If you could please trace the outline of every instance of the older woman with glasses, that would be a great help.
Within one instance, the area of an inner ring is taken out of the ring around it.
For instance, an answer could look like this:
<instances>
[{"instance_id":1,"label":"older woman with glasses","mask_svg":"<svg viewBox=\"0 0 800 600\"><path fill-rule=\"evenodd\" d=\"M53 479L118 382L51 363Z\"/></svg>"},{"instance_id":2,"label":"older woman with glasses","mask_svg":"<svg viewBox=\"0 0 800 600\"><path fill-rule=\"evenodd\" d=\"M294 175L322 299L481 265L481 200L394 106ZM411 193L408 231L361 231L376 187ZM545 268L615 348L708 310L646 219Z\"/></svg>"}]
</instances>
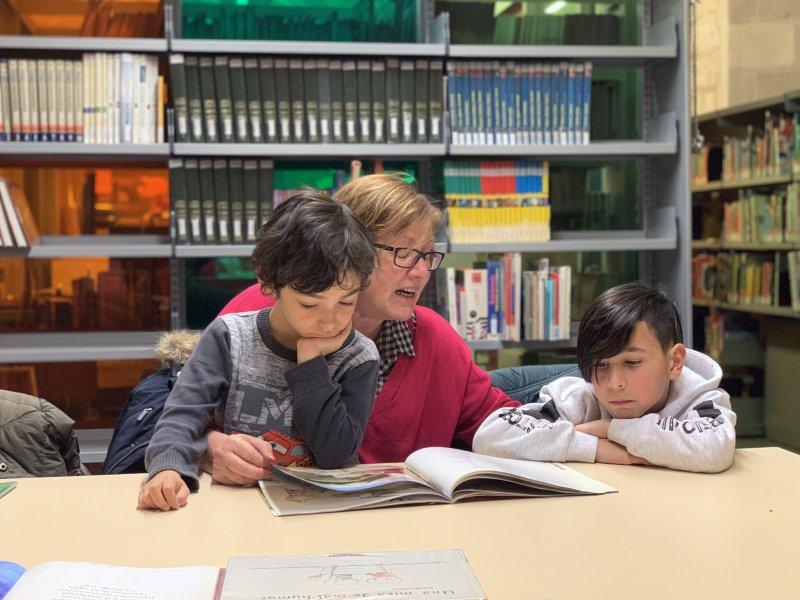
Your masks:
<instances>
[{"instance_id":1,"label":"older woman with glasses","mask_svg":"<svg viewBox=\"0 0 800 600\"><path fill-rule=\"evenodd\" d=\"M416 305L433 271L439 267L444 256L435 243L435 235L441 225L442 213L400 175L376 174L359 178L341 188L334 196L335 200L349 206L372 234L377 252L377 262L367 288L360 293L353 318L353 326L376 343L381 358L375 401L359 453L362 463L403 461L414 450L430 446L471 445L476 432L486 417L498 408L519 406L518 402L492 384L491 376L474 363L471 350L445 319L430 309ZM219 483L244 484L268 477L271 452L268 443L258 437L209 432L205 467ZM239 294L223 309L222 313L258 310L272 304L256 284ZM534 389L563 371L557 369L535 375Z\"/></svg>"}]
</instances>

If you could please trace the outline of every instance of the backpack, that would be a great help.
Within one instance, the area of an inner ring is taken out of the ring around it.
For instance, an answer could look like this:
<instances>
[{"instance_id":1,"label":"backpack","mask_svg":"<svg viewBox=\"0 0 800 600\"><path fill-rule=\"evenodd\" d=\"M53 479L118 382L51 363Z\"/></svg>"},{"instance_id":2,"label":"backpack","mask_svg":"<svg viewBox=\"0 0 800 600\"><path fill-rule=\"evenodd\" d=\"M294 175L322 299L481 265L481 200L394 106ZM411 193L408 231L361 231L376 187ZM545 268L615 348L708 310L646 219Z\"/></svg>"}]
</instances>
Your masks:
<instances>
[{"instance_id":1,"label":"backpack","mask_svg":"<svg viewBox=\"0 0 800 600\"><path fill-rule=\"evenodd\" d=\"M106 456L101 468L101 474L141 473L146 472L144 461L146 449L153 435L157 423L163 411L165 403L183 365L175 364L168 368L161 369L143 379L131 392L119 415Z\"/></svg>"},{"instance_id":2,"label":"backpack","mask_svg":"<svg viewBox=\"0 0 800 600\"><path fill-rule=\"evenodd\" d=\"M168 397L184 364L189 358L200 338L200 334L181 330L166 333L160 338L154 349L154 355L161 360L162 368L140 381L130 394L119 415L105 459L101 467L101 474L137 473L146 472L144 456Z\"/></svg>"}]
</instances>

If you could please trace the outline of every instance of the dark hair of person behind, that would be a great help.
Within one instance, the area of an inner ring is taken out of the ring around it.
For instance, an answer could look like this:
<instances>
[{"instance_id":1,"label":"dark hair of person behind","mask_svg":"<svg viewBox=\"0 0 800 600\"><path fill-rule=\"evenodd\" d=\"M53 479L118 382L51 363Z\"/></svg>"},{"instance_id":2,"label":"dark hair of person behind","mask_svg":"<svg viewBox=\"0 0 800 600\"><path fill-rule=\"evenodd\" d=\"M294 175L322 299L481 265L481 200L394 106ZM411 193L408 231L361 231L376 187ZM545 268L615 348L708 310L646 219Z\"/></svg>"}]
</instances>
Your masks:
<instances>
[{"instance_id":1,"label":"dark hair of person behind","mask_svg":"<svg viewBox=\"0 0 800 600\"><path fill-rule=\"evenodd\" d=\"M646 323L664 351L674 344L683 342L683 337L679 314L673 302L660 290L650 285L638 283L631 283L617 286L604 292L588 308L580 323L577 341L577 354L580 371L586 381L590 381L593 373L600 361L614 356L622 352L629 344L637 322Z\"/></svg>"},{"instance_id":2,"label":"dark hair of person behind","mask_svg":"<svg viewBox=\"0 0 800 600\"><path fill-rule=\"evenodd\" d=\"M265 293L278 292L286 285L301 293L311 294L321 292L336 284L340 284L349 272L355 275L362 289L366 288L375 260L375 253L370 235L349 208L332 200L327 194L313 189L306 189L293 196L278 207L260 230L252 256L255 271Z\"/></svg>"}]
</instances>

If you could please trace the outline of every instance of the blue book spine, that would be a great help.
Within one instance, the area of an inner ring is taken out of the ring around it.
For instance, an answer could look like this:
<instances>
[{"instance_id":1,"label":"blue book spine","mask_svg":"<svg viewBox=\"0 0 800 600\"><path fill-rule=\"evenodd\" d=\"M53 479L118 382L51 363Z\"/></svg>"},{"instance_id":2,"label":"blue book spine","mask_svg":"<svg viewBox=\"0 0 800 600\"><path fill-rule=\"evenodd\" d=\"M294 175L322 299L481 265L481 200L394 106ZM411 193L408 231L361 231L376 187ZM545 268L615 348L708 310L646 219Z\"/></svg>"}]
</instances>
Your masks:
<instances>
[{"instance_id":1,"label":"blue book spine","mask_svg":"<svg viewBox=\"0 0 800 600\"><path fill-rule=\"evenodd\" d=\"M461 62L462 82L462 91L463 117L463 127L464 143L468 145L471 144L471 135L472 111L470 103L470 96L471 80L468 62Z\"/></svg>"},{"instance_id":2,"label":"blue book spine","mask_svg":"<svg viewBox=\"0 0 800 600\"><path fill-rule=\"evenodd\" d=\"M514 75L513 84L513 115L511 139L511 145L521 144L522 118L522 97L521 93L522 65L515 62L513 70Z\"/></svg>"},{"instance_id":3,"label":"blue book spine","mask_svg":"<svg viewBox=\"0 0 800 600\"><path fill-rule=\"evenodd\" d=\"M574 120L576 101L576 94L575 90L576 80L576 69L574 63L569 63L568 70L567 93L567 98L566 107L567 111L566 118L567 143L572 145L576 143L575 118Z\"/></svg>"},{"instance_id":4,"label":"blue book spine","mask_svg":"<svg viewBox=\"0 0 800 600\"><path fill-rule=\"evenodd\" d=\"M551 94L552 64L544 64L542 68L541 86L542 88L542 99L541 103L542 109L542 132L544 144L553 144L551 114Z\"/></svg>"},{"instance_id":5,"label":"blue book spine","mask_svg":"<svg viewBox=\"0 0 800 600\"><path fill-rule=\"evenodd\" d=\"M486 143L489 145L495 145L494 125L494 110L493 91L494 87L493 83L494 79L494 75L491 67L491 63L485 62L481 62L481 68L483 72L484 96L484 113L485 123Z\"/></svg>"},{"instance_id":6,"label":"blue book spine","mask_svg":"<svg viewBox=\"0 0 800 600\"><path fill-rule=\"evenodd\" d=\"M529 75L530 63L523 63L521 66L520 87L521 109L520 143L526 145L532 144L529 137L530 127L530 115L529 92Z\"/></svg>"},{"instance_id":7,"label":"blue book spine","mask_svg":"<svg viewBox=\"0 0 800 600\"><path fill-rule=\"evenodd\" d=\"M506 96L507 100L506 107L506 145L513 145L515 126L515 92L514 63L509 61L506 68L507 77L506 78Z\"/></svg>"},{"instance_id":8,"label":"blue book spine","mask_svg":"<svg viewBox=\"0 0 800 600\"><path fill-rule=\"evenodd\" d=\"M553 281L552 277L545 275L547 277L546 282L545 305L544 339L548 342L551 338L550 334L553 322Z\"/></svg>"},{"instance_id":9,"label":"blue book spine","mask_svg":"<svg viewBox=\"0 0 800 600\"><path fill-rule=\"evenodd\" d=\"M484 89L484 73L479 62L472 63L472 71L476 82L475 91L475 107L477 115L476 124L476 143L482 145L486 144L485 116Z\"/></svg>"},{"instance_id":10,"label":"blue book spine","mask_svg":"<svg viewBox=\"0 0 800 600\"><path fill-rule=\"evenodd\" d=\"M559 143L564 144L568 144L567 135L567 106L568 100L567 95L569 74L568 63L562 62L559 66Z\"/></svg>"},{"instance_id":11,"label":"blue book spine","mask_svg":"<svg viewBox=\"0 0 800 600\"><path fill-rule=\"evenodd\" d=\"M593 66L591 62L587 61L584 65L583 92L582 96L583 108L583 117L582 121L583 133L583 144L590 144L590 116L591 94L591 89Z\"/></svg>"},{"instance_id":12,"label":"blue book spine","mask_svg":"<svg viewBox=\"0 0 800 600\"><path fill-rule=\"evenodd\" d=\"M498 263L494 261L487 262L488 298L488 333L490 337L495 337L499 336L499 325L498 286Z\"/></svg>"},{"instance_id":13,"label":"blue book spine","mask_svg":"<svg viewBox=\"0 0 800 600\"><path fill-rule=\"evenodd\" d=\"M540 68L539 63L533 63L529 71L529 81L528 90L530 109L530 138L531 144L541 144L541 140L539 137L540 109L538 101L539 92L538 91L538 84Z\"/></svg>"},{"instance_id":14,"label":"blue book spine","mask_svg":"<svg viewBox=\"0 0 800 600\"><path fill-rule=\"evenodd\" d=\"M501 128L502 120L501 116L502 110L501 88L502 80L499 63L498 61L492 62L493 106L493 128L495 143L497 146L502 144Z\"/></svg>"},{"instance_id":15,"label":"blue book spine","mask_svg":"<svg viewBox=\"0 0 800 600\"><path fill-rule=\"evenodd\" d=\"M575 69L576 73L575 80L574 127L575 144L583 144L583 97L584 63L575 63Z\"/></svg>"}]
</instances>

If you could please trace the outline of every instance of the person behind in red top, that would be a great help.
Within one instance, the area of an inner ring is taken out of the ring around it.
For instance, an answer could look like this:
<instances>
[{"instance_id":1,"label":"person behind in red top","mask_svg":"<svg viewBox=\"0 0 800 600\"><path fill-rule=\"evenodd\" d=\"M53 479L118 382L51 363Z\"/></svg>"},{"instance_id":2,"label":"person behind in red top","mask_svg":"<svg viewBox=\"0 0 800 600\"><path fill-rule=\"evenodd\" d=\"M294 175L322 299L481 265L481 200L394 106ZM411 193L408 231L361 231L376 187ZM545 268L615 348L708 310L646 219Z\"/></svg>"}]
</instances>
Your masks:
<instances>
[{"instance_id":1,"label":"person behind in red top","mask_svg":"<svg viewBox=\"0 0 800 600\"><path fill-rule=\"evenodd\" d=\"M470 446L476 431L489 414L502 407L516 407L520 404L492 385L490 375L474 363L471 350L446 320L434 311L416 304L433 271L438 268L444 255L435 250L435 235L441 224L443 214L399 174L374 174L355 179L335 193L334 199L350 207L372 235L378 258L367 288L360 293L353 317L353 327L377 343L380 359L377 395L358 455L362 463L403 461L412 451L429 446L450 446L455 442ZM217 482L232 484L248 484L269 476L268 450L260 438L224 434L217 431L210 431L204 467ZM253 285L232 299L220 313L259 310L272 304L272 298L265 296L258 285Z\"/></svg>"}]
</instances>

